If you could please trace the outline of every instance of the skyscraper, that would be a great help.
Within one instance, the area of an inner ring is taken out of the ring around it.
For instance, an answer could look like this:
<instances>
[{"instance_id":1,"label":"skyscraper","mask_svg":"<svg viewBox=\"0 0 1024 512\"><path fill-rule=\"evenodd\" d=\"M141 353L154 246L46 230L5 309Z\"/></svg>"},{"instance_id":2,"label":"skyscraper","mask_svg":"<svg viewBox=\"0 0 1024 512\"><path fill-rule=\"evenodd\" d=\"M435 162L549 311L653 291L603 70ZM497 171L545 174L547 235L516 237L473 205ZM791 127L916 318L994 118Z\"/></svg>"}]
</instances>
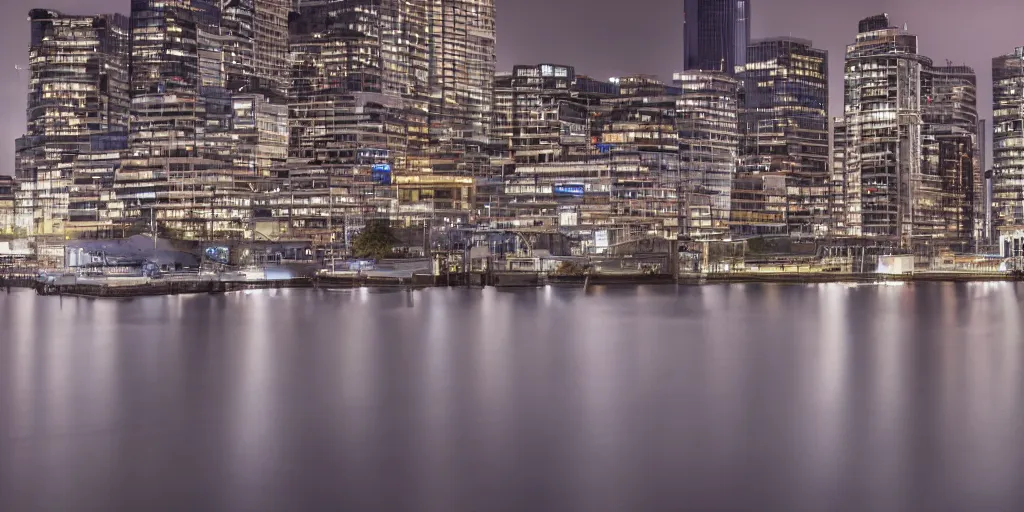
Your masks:
<instances>
[{"instance_id":1,"label":"skyscraper","mask_svg":"<svg viewBox=\"0 0 1024 512\"><path fill-rule=\"evenodd\" d=\"M925 214L914 206L925 202L931 204L921 182L921 72L931 62L917 54L917 37L891 25L885 14L863 19L855 42L847 47L845 69L845 112L849 148L846 166L847 196L846 200L847 228L851 236L880 237L907 246L915 234L916 222Z\"/></svg>"},{"instance_id":2,"label":"skyscraper","mask_svg":"<svg viewBox=\"0 0 1024 512\"><path fill-rule=\"evenodd\" d=\"M741 118L744 135L741 172L753 186L759 181L775 192L766 195L769 210L779 213L784 232L808 236L825 234L828 224L828 173L829 165L828 142L828 55L826 51L814 48L810 41L792 38L774 38L754 42L747 48L747 64L737 69L745 85L745 101ZM745 227L752 233L758 233L758 218L756 214Z\"/></svg>"},{"instance_id":3,"label":"skyscraper","mask_svg":"<svg viewBox=\"0 0 1024 512\"><path fill-rule=\"evenodd\" d=\"M246 124L252 102L235 105L233 94L250 94L253 64L247 61L254 35L248 32L248 4L227 2L229 14L225 16L217 0L133 0L131 18L131 125L129 141L130 156L116 173L115 186L106 204L106 213L114 228L126 234L154 230L176 237L198 239L251 237L252 197L259 179L269 171L258 169L259 163L273 159L257 157L263 152L252 148L251 128ZM279 135L254 138L280 146ZM260 116L265 123L280 119L279 114ZM270 130L284 133L284 126ZM242 132L232 132L237 125Z\"/></svg>"},{"instance_id":4,"label":"skyscraper","mask_svg":"<svg viewBox=\"0 0 1024 512\"><path fill-rule=\"evenodd\" d=\"M429 83L430 91L429 124L432 159L430 170L437 173L471 175L475 170L467 167L465 154L480 150L488 141L493 101L493 83L496 63L495 16L494 0L428 0L429 36L431 50L429 56Z\"/></svg>"},{"instance_id":5,"label":"skyscraper","mask_svg":"<svg viewBox=\"0 0 1024 512\"><path fill-rule=\"evenodd\" d=\"M209 82L224 82L220 66L210 60L222 56L215 44L220 30L220 10L210 0L133 0L131 6L131 69L132 113L131 148L137 156L196 155L205 129L205 100L201 88L213 85Z\"/></svg>"},{"instance_id":6,"label":"skyscraper","mask_svg":"<svg viewBox=\"0 0 1024 512\"><path fill-rule=\"evenodd\" d=\"M970 250L976 234L978 192L982 190L980 169L977 162L978 148L977 80L973 69L966 66L924 66L921 77L922 121L922 151L921 184L937 201L919 204L917 210L931 217L923 222L915 235L951 246L961 251Z\"/></svg>"},{"instance_id":7,"label":"skyscraper","mask_svg":"<svg viewBox=\"0 0 1024 512\"><path fill-rule=\"evenodd\" d=\"M1024 46L1012 53L994 58L992 62L993 82L993 135L991 143L993 150L992 173L992 228L995 235L1007 240L1020 240L1024 231ZM1004 254L1017 253L1021 250L1019 244L1016 249L1008 251L1004 249Z\"/></svg>"},{"instance_id":8,"label":"skyscraper","mask_svg":"<svg viewBox=\"0 0 1024 512\"><path fill-rule=\"evenodd\" d=\"M684 27L684 70L694 70L717 71L733 74L737 68L745 65L747 48L750 40L750 0L685 0Z\"/></svg>"},{"instance_id":9,"label":"skyscraper","mask_svg":"<svg viewBox=\"0 0 1024 512\"><path fill-rule=\"evenodd\" d=\"M290 0L254 0L254 63L256 83L250 92L263 94L276 103L284 101L290 80L288 17L292 7Z\"/></svg>"},{"instance_id":10,"label":"skyscraper","mask_svg":"<svg viewBox=\"0 0 1024 512\"><path fill-rule=\"evenodd\" d=\"M602 101L608 108L599 118L600 137L604 146L601 151L606 156L610 179L611 217L608 222L617 226L608 232L612 240L621 241L648 234L675 238L680 234L680 216L685 207L681 193L686 177L680 159L680 129L677 123L680 117L680 94L683 90L677 85L669 85L652 76L635 75L619 78L620 96Z\"/></svg>"},{"instance_id":11,"label":"skyscraper","mask_svg":"<svg viewBox=\"0 0 1024 512\"><path fill-rule=\"evenodd\" d=\"M340 244L350 228L362 226L366 218L389 216L393 211L393 176L407 169L411 132L421 139L426 131L426 66L423 37L426 31L422 5L394 0L315 0L302 2L299 15L291 20L292 84L288 95L290 136L288 166L275 174L282 179L284 194L274 214L290 232L316 236Z\"/></svg>"},{"instance_id":12,"label":"skyscraper","mask_svg":"<svg viewBox=\"0 0 1024 512\"><path fill-rule=\"evenodd\" d=\"M31 36L29 55L30 74L26 134L16 144L17 154L16 175L27 183L31 192L34 211L33 233L63 235L68 219L69 193L75 181L75 159L91 149L93 138L113 134L123 136L128 126L128 21L123 15L66 15L53 10L35 9L30 12Z\"/></svg>"},{"instance_id":13,"label":"skyscraper","mask_svg":"<svg viewBox=\"0 0 1024 512\"><path fill-rule=\"evenodd\" d=\"M845 107L848 148L846 166L846 194L847 230L851 236L871 237L902 248L928 252L935 248L967 249L973 240L977 190L980 174L977 168L977 137L976 78L973 70L965 66L935 66L932 60L917 53L917 37L889 24L888 15L877 15L861 20L856 41L847 48L845 79Z\"/></svg>"},{"instance_id":14,"label":"skyscraper","mask_svg":"<svg viewBox=\"0 0 1024 512\"><path fill-rule=\"evenodd\" d=\"M680 171L683 175L684 210L681 232L691 236L721 236L730 230L733 186L739 157L740 132L739 121L740 101L739 96L740 82L722 73L693 71L674 74L674 84L681 89L681 95L677 102L677 110L679 137Z\"/></svg>"},{"instance_id":15,"label":"skyscraper","mask_svg":"<svg viewBox=\"0 0 1024 512\"><path fill-rule=\"evenodd\" d=\"M254 26L255 7L253 0L237 0L223 3L220 31L222 46L226 87L232 90L245 90L252 87L252 80L255 76L255 47Z\"/></svg>"}]
</instances>

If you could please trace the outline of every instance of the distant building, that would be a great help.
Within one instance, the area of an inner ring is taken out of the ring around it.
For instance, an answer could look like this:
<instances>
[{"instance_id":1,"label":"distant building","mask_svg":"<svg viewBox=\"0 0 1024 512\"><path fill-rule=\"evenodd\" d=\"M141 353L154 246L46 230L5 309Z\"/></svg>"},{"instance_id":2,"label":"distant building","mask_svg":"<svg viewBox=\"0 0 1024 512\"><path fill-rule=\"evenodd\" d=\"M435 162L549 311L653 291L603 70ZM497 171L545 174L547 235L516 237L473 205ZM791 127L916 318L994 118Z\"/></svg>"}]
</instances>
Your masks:
<instances>
[{"instance_id":1,"label":"distant building","mask_svg":"<svg viewBox=\"0 0 1024 512\"><path fill-rule=\"evenodd\" d=\"M314 237L341 244L353 227L362 227L366 218L387 217L395 210L392 201L394 177L408 168L409 133L425 133L425 106L417 99L425 94L426 80L416 81L409 63L417 58L411 53L397 54L403 40L416 38L425 29L422 25L398 23L408 5L393 2L303 2L299 15L290 21L293 82L288 95L288 163L275 171L279 192L268 209L279 224L278 229L292 236ZM374 168L388 171L375 181Z\"/></svg>"},{"instance_id":2,"label":"distant building","mask_svg":"<svg viewBox=\"0 0 1024 512\"><path fill-rule=\"evenodd\" d=\"M788 234L818 237L828 232L829 207L828 56L827 51L814 48L810 41L792 38L773 38L754 42L747 48L747 64L739 69L739 77L744 83L744 101L741 119L744 136L742 148L741 180L756 190L758 182L764 184L765 209L743 209L750 216L734 215L733 224L740 232L751 234Z\"/></svg>"},{"instance_id":3,"label":"distant building","mask_svg":"<svg viewBox=\"0 0 1024 512\"><path fill-rule=\"evenodd\" d=\"M684 25L684 70L720 71L731 75L747 63L746 54L750 38L750 28L751 16L749 0L685 0Z\"/></svg>"},{"instance_id":4,"label":"distant building","mask_svg":"<svg viewBox=\"0 0 1024 512\"><path fill-rule=\"evenodd\" d=\"M239 91L262 94L274 103L281 103L287 94L291 76L291 68L289 62L289 35L288 20L292 7L290 0L254 0L253 38L255 79L247 90Z\"/></svg>"},{"instance_id":5,"label":"distant building","mask_svg":"<svg viewBox=\"0 0 1024 512\"><path fill-rule=\"evenodd\" d=\"M124 133L106 136L97 136L92 138L89 148L78 155L73 164L73 175L68 192L68 220L64 235L69 238L108 238L120 235L116 230L105 206L115 198L114 187L115 179L123 161L128 155L128 139Z\"/></svg>"}]
</instances>

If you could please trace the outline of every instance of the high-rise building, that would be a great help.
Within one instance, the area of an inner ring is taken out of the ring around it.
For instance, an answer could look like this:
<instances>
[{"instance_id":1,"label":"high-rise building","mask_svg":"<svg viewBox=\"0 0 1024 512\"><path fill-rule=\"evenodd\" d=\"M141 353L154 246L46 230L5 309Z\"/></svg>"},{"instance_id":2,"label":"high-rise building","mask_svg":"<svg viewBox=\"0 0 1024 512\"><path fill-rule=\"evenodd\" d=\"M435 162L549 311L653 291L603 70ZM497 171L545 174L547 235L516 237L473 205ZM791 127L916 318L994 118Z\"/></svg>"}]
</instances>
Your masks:
<instances>
[{"instance_id":1,"label":"high-rise building","mask_svg":"<svg viewBox=\"0 0 1024 512\"><path fill-rule=\"evenodd\" d=\"M751 216L745 220L734 214L733 225L738 231L754 234L790 234L808 236L818 236L827 233L829 213L828 92L828 51L814 48L810 41L792 38L773 38L754 42L747 48L747 64L739 69L739 78L743 81L745 98L741 119L743 134L741 176L745 191L755 190L762 184L765 209L744 209Z\"/></svg>"},{"instance_id":2,"label":"high-rise building","mask_svg":"<svg viewBox=\"0 0 1024 512\"><path fill-rule=\"evenodd\" d=\"M931 199L927 202L918 202L915 206L921 220L915 236L922 239L929 239L965 252L972 248L976 233L978 191L982 190L981 182L982 176L977 158L978 148L977 80L973 69L966 66L926 66L922 69L921 82L922 117L922 161L920 185Z\"/></svg>"},{"instance_id":3,"label":"high-rise building","mask_svg":"<svg viewBox=\"0 0 1024 512\"><path fill-rule=\"evenodd\" d=\"M904 246L908 245L929 214L914 207L923 203L932 204L921 182L921 72L931 63L917 53L917 36L890 25L887 15L878 15L861 20L856 41L847 47L845 69L845 113L849 144L846 172L847 192L846 204L848 233L852 236L887 238Z\"/></svg>"},{"instance_id":4,"label":"high-rise building","mask_svg":"<svg viewBox=\"0 0 1024 512\"><path fill-rule=\"evenodd\" d=\"M849 145L847 125L844 117L837 117L832 119L830 131L830 153L831 157L830 170L830 187L829 191L830 205L830 227L829 232L831 236L846 236L848 233L846 224L847 220L846 209L846 166L848 157Z\"/></svg>"},{"instance_id":5,"label":"high-rise building","mask_svg":"<svg viewBox=\"0 0 1024 512\"><path fill-rule=\"evenodd\" d=\"M929 58L917 54L917 37L903 29L891 26L887 15L878 15L861 20L856 41L847 47L845 81L845 117L848 146L846 165L846 227L849 235L879 239L902 248L928 252L937 248L967 249L973 241L977 190L980 180L977 158L976 78L972 69L965 66L935 66Z\"/></svg>"},{"instance_id":6,"label":"high-rise building","mask_svg":"<svg viewBox=\"0 0 1024 512\"><path fill-rule=\"evenodd\" d=\"M388 166L393 172L390 182L400 201L392 219L407 223L421 223L435 220L453 223L468 219L473 202L474 178L486 176L491 168L489 150L495 59L494 12L493 0L432 0L413 2L400 0L302 0L299 4L300 15L290 23L294 78L290 94L290 162Z\"/></svg>"},{"instance_id":7,"label":"high-rise building","mask_svg":"<svg viewBox=\"0 0 1024 512\"><path fill-rule=\"evenodd\" d=\"M605 103L619 94L618 85L575 74L574 67L554 64L516 65L512 71L495 77L494 91L494 117L491 134L495 151L505 157L504 165L491 180L477 179L477 201L483 203L484 217L492 222L503 222L511 226L557 226L563 229L588 229L609 219L611 210L611 180L608 154L599 152L603 115L613 108ZM495 180L501 183L496 188L488 185Z\"/></svg>"},{"instance_id":8,"label":"high-rise building","mask_svg":"<svg viewBox=\"0 0 1024 512\"><path fill-rule=\"evenodd\" d=\"M425 95L425 73L421 73L421 88L410 94L415 85L409 51L401 51L425 29L403 24L408 3L395 1L331 0L302 2L299 15L290 22L290 50L292 57L292 83L288 95L289 147L287 165L273 173L282 185L270 211L282 230L295 235L312 236L339 248L352 228L362 226L367 218L390 217L394 212L393 176L406 168L411 123L425 126L425 107L410 116L410 97Z\"/></svg>"},{"instance_id":9,"label":"high-rise building","mask_svg":"<svg viewBox=\"0 0 1024 512\"><path fill-rule=\"evenodd\" d=\"M684 27L684 70L693 70L716 71L732 74L747 63L746 54L750 38L750 0L685 0Z\"/></svg>"},{"instance_id":10,"label":"high-rise building","mask_svg":"<svg viewBox=\"0 0 1024 512\"><path fill-rule=\"evenodd\" d=\"M16 234L16 193L17 183L13 176L0 175L0 235L11 235Z\"/></svg>"},{"instance_id":11,"label":"high-rise building","mask_svg":"<svg viewBox=\"0 0 1024 512\"><path fill-rule=\"evenodd\" d=\"M255 83L246 92L262 94L275 103L282 103L285 99L290 82L291 70L289 59L289 33L288 20L292 5L290 0L254 0L253 30L254 66Z\"/></svg>"},{"instance_id":12,"label":"high-rise building","mask_svg":"<svg viewBox=\"0 0 1024 512\"><path fill-rule=\"evenodd\" d=\"M254 0L238 0L223 3L220 27L220 32L223 55L225 83L228 90L249 92L253 85L252 80L256 77L254 20L255 12Z\"/></svg>"},{"instance_id":13,"label":"high-rise building","mask_svg":"<svg viewBox=\"0 0 1024 512\"><path fill-rule=\"evenodd\" d=\"M290 156L292 162L299 164L315 162L350 165L356 164L362 152L371 151L381 160L367 163L389 164L397 168L404 167L407 143L404 113L405 105L396 79L389 75L383 61L381 35L382 28L387 22L384 12L355 5L360 2L335 1L317 5L304 2L301 15L292 22L291 51L294 57L292 86L289 95Z\"/></svg>"},{"instance_id":14,"label":"high-rise building","mask_svg":"<svg viewBox=\"0 0 1024 512\"><path fill-rule=\"evenodd\" d=\"M1018 245L1024 234L1024 47L1019 47L1015 52L994 58L992 62L993 83L992 162L992 195L991 199L992 217L992 228L995 236L1002 238L1001 251L1005 256L1022 250L1003 247L1008 241L1015 240Z\"/></svg>"},{"instance_id":15,"label":"high-rise building","mask_svg":"<svg viewBox=\"0 0 1024 512\"><path fill-rule=\"evenodd\" d=\"M133 0L132 9L130 154L116 174L114 191L105 204L112 229L126 234L153 229L186 239L244 238L252 235L252 198L269 169L259 166L273 159L257 159L253 141L264 141L272 147L281 143L273 137L251 136L252 128L246 125L248 103L236 106L233 96L259 97L255 104L262 104L261 88L254 86L257 53L255 46L255 21L250 20L259 4L227 2L223 13L220 2L209 0ZM280 115L262 116L265 125L260 135L286 132Z\"/></svg>"},{"instance_id":16,"label":"high-rise building","mask_svg":"<svg viewBox=\"0 0 1024 512\"><path fill-rule=\"evenodd\" d=\"M502 148L509 150L513 162L527 164L543 163L573 158L581 154L588 145L591 132L590 111L600 103L600 97L578 90L574 68L569 66L546 64L536 65L516 65L511 74L496 77L494 89L494 116L491 131L492 140Z\"/></svg>"},{"instance_id":17,"label":"high-rise building","mask_svg":"<svg viewBox=\"0 0 1024 512\"><path fill-rule=\"evenodd\" d=\"M223 86L223 73L215 60L222 57L216 45L220 30L220 10L210 0L133 0L131 6L131 106L132 118L130 144L135 156L196 156L205 131L206 87Z\"/></svg>"},{"instance_id":18,"label":"high-rise building","mask_svg":"<svg viewBox=\"0 0 1024 512\"><path fill-rule=\"evenodd\" d=\"M678 102L682 88L667 84L652 76L635 75L619 78L620 96L603 101L609 108L600 116L599 131L602 152L608 160L611 182L611 209L608 221L615 229L608 234L615 243L652 235L674 238L680 234L680 219L684 206L682 191L684 178L679 155Z\"/></svg>"},{"instance_id":19,"label":"high-rise building","mask_svg":"<svg viewBox=\"0 0 1024 512\"><path fill-rule=\"evenodd\" d=\"M732 208L733 187L737 171L741 133L739 123L740 101L739 94L740 82L723 73L692 71L674 74L674 84L681 89L676 108L679 139L680 171L683 176L683 199L685 207L681 229L683 234L696 237L721 236L729 232Z\"/></svg>"},{"instance_id":20,"label":"high-rise building","mask_svg":"<svg viewBox=\"0 0 1024 512\"><path fill-rule=\"evenodd\" d=\"M431 173L471 176L487 171L478 167L468 155L481 152L489 142L489 131L492 118L493 92L496 61L495 13L494 0L428 0L429 51L429 110L430 160L427 164Z\"/></svg>"},{"instance_id":21,"label":"high-rise building","mask_svg":"<svg viewBox=\"0 0 1024 512\"><path fill-rule=\"evenodd\" d=\"M75 179L74 161L80 153L89 151L94 137L125 133L128 126L128 20L122 15L96 15L88 16L66 15L53 10L35 9L30 12L31 36L29 55L29 88L26 135L17 141L16 175L23 181L34 215L31 231L39 235L64 235L68 218L69 189Z\"/></svg>"},{"instance_id":22,"label":"high-rise building","mask_svg":"<svg viewBox=\"0 0 1024 512\"><path fill-rule=\"evenodd\" d=\"M123 134L93 137L89 148L76 157L73 167L73 178L69 186L67 236L74 238L110 238L120 234L113 232L114 224L105 207L112 197L116 175L121 166L123 159L127 157L127 136Z\"/></svg>"}]
</instances>

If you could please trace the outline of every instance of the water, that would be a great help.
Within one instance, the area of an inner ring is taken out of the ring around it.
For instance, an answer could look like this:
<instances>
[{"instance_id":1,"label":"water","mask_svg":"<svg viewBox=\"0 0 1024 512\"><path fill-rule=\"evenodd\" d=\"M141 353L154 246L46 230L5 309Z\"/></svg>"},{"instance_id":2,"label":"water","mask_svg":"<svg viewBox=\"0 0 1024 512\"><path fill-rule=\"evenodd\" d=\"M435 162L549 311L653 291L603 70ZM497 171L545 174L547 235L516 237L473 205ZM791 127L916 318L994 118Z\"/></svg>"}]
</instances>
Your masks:
<instances>
[{"instance_id":1,"label":"water","mask_svg":"<svg viewBox=\"0 0 1024 512\"><path fill-rule=\"evenodd\" d=\"M124 302L36 297L26 290L0 296L0 511L175 510L281 511L285 510L564 511L735 510L1024 511L1024 345L1020 284L920 284L903 286L736 286L510 290L439 289L411 292L293 290L146 299Z\"/></svg>"}]
</instances>

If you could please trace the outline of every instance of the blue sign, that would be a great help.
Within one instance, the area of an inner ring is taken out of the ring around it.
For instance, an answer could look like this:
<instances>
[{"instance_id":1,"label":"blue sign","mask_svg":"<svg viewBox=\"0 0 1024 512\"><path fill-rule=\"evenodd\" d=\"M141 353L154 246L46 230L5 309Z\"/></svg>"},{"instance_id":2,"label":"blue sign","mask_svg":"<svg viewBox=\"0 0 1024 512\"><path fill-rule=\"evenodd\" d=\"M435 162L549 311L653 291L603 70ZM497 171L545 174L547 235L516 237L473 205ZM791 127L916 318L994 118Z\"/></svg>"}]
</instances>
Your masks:
<instances>
[{"instance_id":1,"label":"blue sign","mask_svg":"<svg viewBox=\"0 0 1024 512\"><path fill-rule=\"evenodd\" d=\"M214 247L207 247L204 252L205 256L208 260L223 264L228 264L230 261L230 251L229 247L218 246Z\"/></svg>"},{"instance_id":2,"label":"blue sign","mask_svg":"<svg viewBox=\"0 0 1024 512\"><path fill-rule=\"evenodd\" d=\"M598 152L603 154L610 153L614 146L613 144L602 143L597 145Z\"/></svg>"},{"instance_id":3,"label":"blue sign","mask_svg":"<svg viewBox=\"0 0 1024 512\"><path fill-rule=\"evenodd\" d=\"M583 184L557 184L553 186L553 192L555 196L581 198L584 196L585 188Z\"/></svg>"},{"instance_id":4,"label":"blue sign","mask_svg":"<svg viewBox=\"0 0 1024 512\"><path fill-rule=\"evenodd\" d=\"M390 164L377 164L372 166L372 181L381 185L390 185L392 182L392 169Z\"/></svg>"}]
</instances>

